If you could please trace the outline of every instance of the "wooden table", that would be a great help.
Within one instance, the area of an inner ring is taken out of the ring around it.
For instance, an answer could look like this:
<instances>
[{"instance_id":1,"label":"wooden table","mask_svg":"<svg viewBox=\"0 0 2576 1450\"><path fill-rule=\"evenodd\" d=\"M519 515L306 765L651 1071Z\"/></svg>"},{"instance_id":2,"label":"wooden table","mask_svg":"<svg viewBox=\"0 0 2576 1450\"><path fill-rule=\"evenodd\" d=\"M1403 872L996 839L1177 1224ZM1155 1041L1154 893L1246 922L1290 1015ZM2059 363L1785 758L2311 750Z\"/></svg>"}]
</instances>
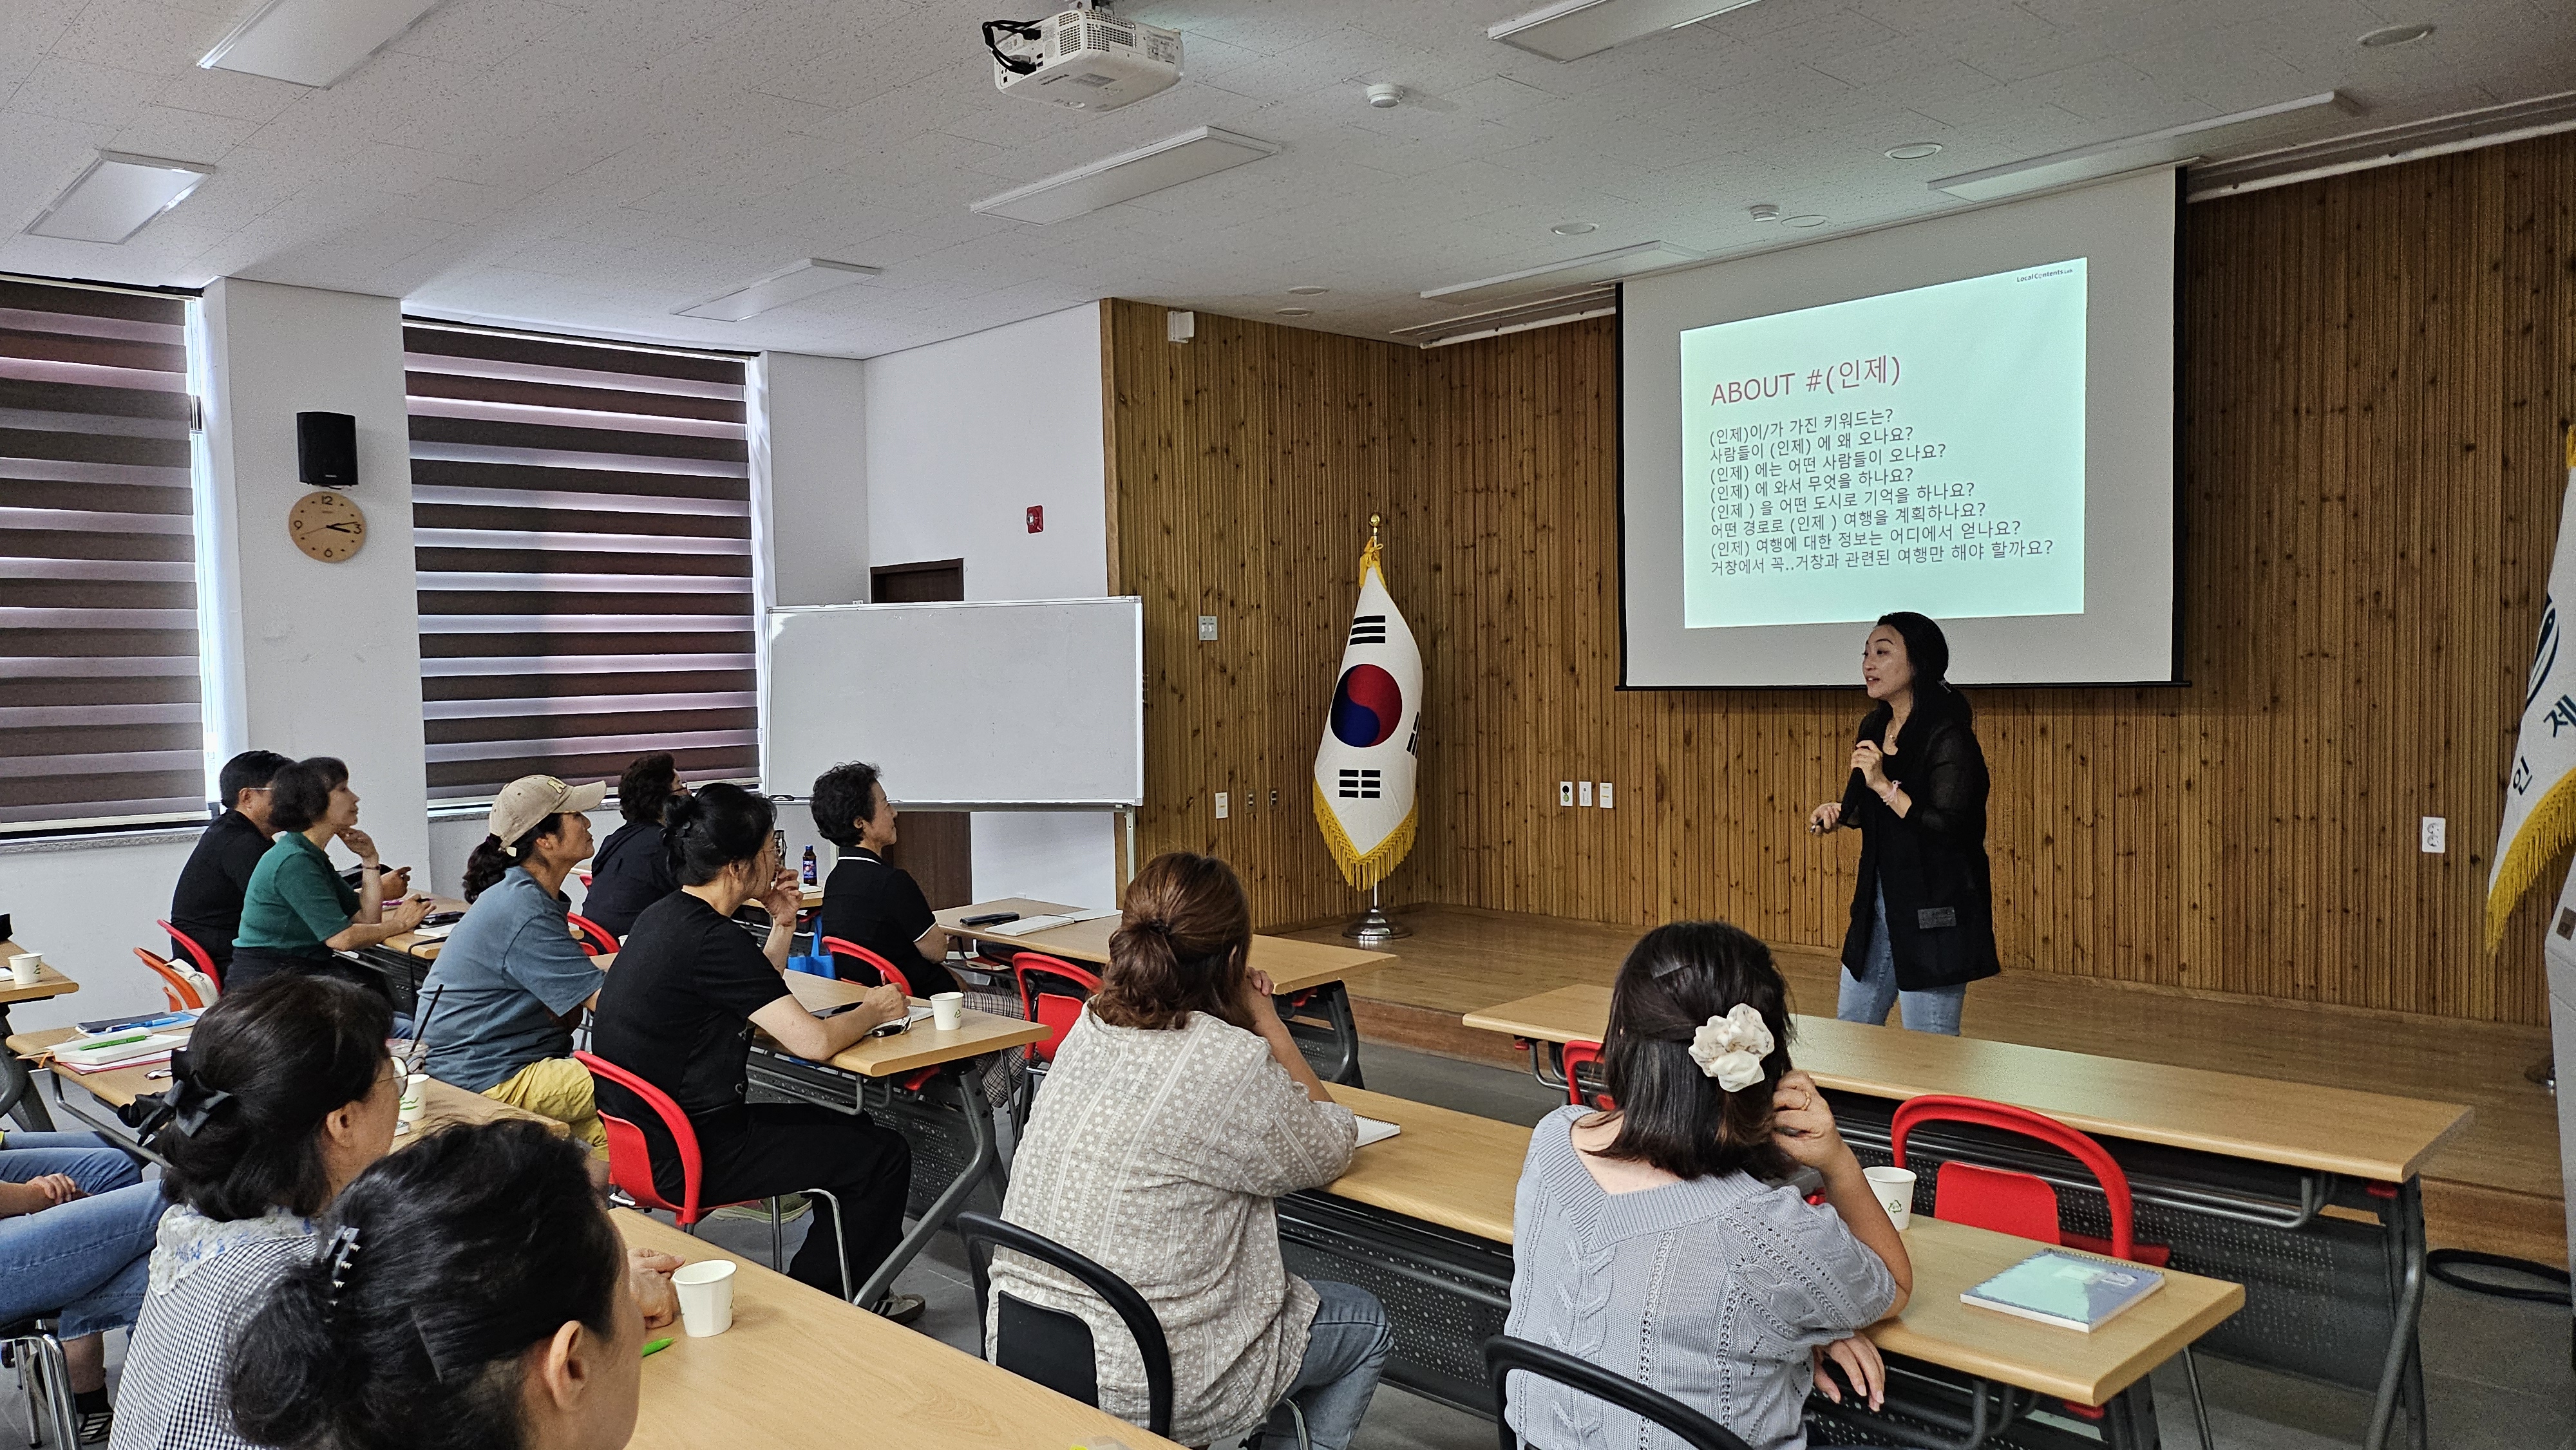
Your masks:
<instances>
[{"instance_id":1,"label":"wooden table","mask_svg":"<svg viewBox=\"0 0 2576 1450\"><path fill-rule=\"evenodd\" d=\"M48 962L40 964L38 982L20 987L4 971L8 960L37 949L24 947L13 940L0 939L0 1038L9 1033L8 1007L19 1002L43 1000L79 991L79 984ZM24 1063L11 1053L0 1064L0 1116L13 1116L28 1131L51 1131L54 1125Z\"/></svg>"},{"instance_id":2,"label":"wooden table","mask_svg":"<svg viewBox=\"0 0 2576 1450\"><path fill-rule=\"evenodd\" d=\"M753 1046L748 1076L756 1086L854 1115L868 1109L872 1083L882 1105L906 1112L963 1116L970 1144L966 1162L924 1210L887 1259L858 1290L856 1303L870 1306L885 1297L898 1273L961 1211L977 1187L990 1183L997 1200L1008 1186L988 1103L966 1070L976 1058L1045 1039L1048 1029L1025 1020L965 1009L958 1030L940 1033L927 1019L896 1035L864 1038L823 1064L796 1057L763 1038ZM801 1005L817 1014L859 1000L870 988L838 979L789 971L784 980ZM914 1083L911 1076L927 1070L932 1076ZM917 1145L914 1171L925 1166Z\"/></svg>"},{"instance_id":3,"label":"wooden table","mask_svg":"<svg viewBox=\"0 0 2576 1450\"><path fill-rule=\"evenodd\" d=\"M1901 1314L1864 1331L1880 1348L1970 1377L2091 1405L2109 1405L2160 1365L2241 1308L2246 1298L2241 1285L2172 1270L2155 1296L2089 1335L1964 1305L1958 1295L2038 1251L2034 1242L1918 1215L1905 1235L1915 1274L1915 1289ZM1499 1247L1506 1263L1513 1234L1513 1198L1531 1129L1370 1092L1335 1087L1332 1096L1360 1115L1401 1124L1399 1136L1360 1149L1349 1171L1321 1193ZM1281 1203L1283 1232L1296 1237L1306 1226L1299 1194Z\"/></svg>"},{"instance_id":4,"label":"wooden table","mask_svg":"<svg viewBox=\"0 0 2576 1450\"><path fill-rule=\"evenodd\" d=\"M1961 1093L2031 1108L2101 1138L2129 1174L2142 1217L2158 1209L2186 1262L2203 1249L2234 1256L2256 1311L2218 1337L2216 1352L2338 1383L2374 1397L2365 1450L2383 1450L2400 1404L2410 1406L2410 1437L2419 1450L2426 1442L2419 1325L2425 1271L2420 1172L2427 1158L2470 1126L2472 1110L2456 1104L1800 1016L1794 1019L1793 1059L1831 1093L1855 1143L1885 1142L1884 1122L1895 1103L1929 1093ZM1465 1014L1465 1026L1509 1034L1529 1045L1537 1075L1562 1087L1561 1044L1600 1040L1607 1027L1610 988L1579 983ZM2332 1273L2339 1312L2304 1311L2286 1329L2275 1308L2327 1297L2308 1281ZM2262 1165L2281 1181L2278 1200L2245 1194L2245 1165ZM2379 1242L2384 1264L2345 1262L2363 1224ZM2391 1316L2386 1338L2360 1343L2364 1318L2353 1309ZM2278 1285L2250 1257L2249 1243L2263 1244Z\"/></svg>"},{"instance_id":5,"label":"wooden table","mask_svg":"<svg viewBox=\"0 0 2576 1450\"><path fill-rule=\"evenodd\" d=\"M424 938L415 933L406 932L389 937L376 945L382 949L414 957L423 961L435 961L446 935ZM469 909L469 903L456 898L434 897L431 915L452 911L463 912Z\"/></svg>"},{"instance_id":6,"label":"wooden table","mask_svg":"<svg viewBox=\"0 0 2576 1450\"><path fill-rule=\"evenodd\" d=\"M696 1261L724 1259L734 1262L734 1325L719 1337L690 1338L677 1323L654 1335L675 1341L643 1362L640 1406L631 1450L703 1450L714 1446L755 1445L786 1450L840 1450L857 1442L959 1450L1058 1450L1113 1441L1136 1450L1179 1450L1172 1442L939 1342L833 1298L642 1214L620 1209L612 1214L628 1244Z\"/></svg>"},{"instance_id":7,"label":"wooden table","mask_svg":"<svg viewBox=\"0 0 2576 1450\"><path fill-rule=\"evenodd\" d=\"M1394 961L1394 954L1256 934L1247 957L1252 969L1268 973L1291 1034L1324 1050L1316 1069L1327 1081L1355 1086L1363 1084L1358 1058L1359 1039L1344 983L1347 976ZM1004 898L936 912L937 924L958 937L976 939L1001 952L1027 950L1099 968L1110 961L1109 941L1120 923L1116 915L1066 925L1020 937L981 934L960 924L965 917L1012 911L1024 917L1063 914L1087 909L1023 898Z\"/></svg>"}]
</instances>

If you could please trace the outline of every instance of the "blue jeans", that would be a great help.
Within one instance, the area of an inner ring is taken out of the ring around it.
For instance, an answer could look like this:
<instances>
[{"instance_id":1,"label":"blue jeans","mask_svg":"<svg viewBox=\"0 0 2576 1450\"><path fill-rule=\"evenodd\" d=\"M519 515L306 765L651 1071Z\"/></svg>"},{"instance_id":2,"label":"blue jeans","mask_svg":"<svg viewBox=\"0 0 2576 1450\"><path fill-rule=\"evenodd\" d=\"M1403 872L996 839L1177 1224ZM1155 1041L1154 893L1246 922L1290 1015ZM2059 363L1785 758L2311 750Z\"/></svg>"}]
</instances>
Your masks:
<instances>
[{"instance_id":1,"label":"blue jeans","mask_svg":"<svg viewBox=\"0 0 2576 1450\"><path fill-rule=\"evenodd\" d=\"M1966 988L1964 984L1921 991L1900 991L1896 976L1883 891L1879 892L1874 903L1875 920L1865 975L1854 976L1847 965L1841 975L1836 1017L1841 1020L1884 1026L1891 1008L1902 1002L1904 1028L1915 1031L1958 1036Z\"/></svg>"},{"instance_id":2,"label":"blue jeans","mask_svg":"<svg viewBox=\"0 0 2576 1450\"><path fill-rule=\"evenodd\" d=\"M1395 1341L1385 1311L1374 1295L1359 1287L1331 1281L1312 1281L1320 1302L1299 1372L1287 1395L1302 1414L1312 1450L1345 1450L1358 1430ZM1264 1428L1261 1450L1297 1450L1297 1421L1283 1401Z\"/></svg>"},{"instance_id":3,"label":"blue jeans","mask_svg":"<svg viewBox=\"0 0 2576 1450\"><path fill-rule=\"evenodd\" d=\"M145 1291L149 1256L166 1202L159 1183L143 1183L134 1160L91 1133L36 1133L10 1129L0 1144L0 1181L23 1183L52 1173L70 1176L86 1196L34 1213L0 1219L0 1321L14 1321L38 1312L61 1311L60 1335L67 1340L134 1323Z\"/></svg>"}]
</instances>

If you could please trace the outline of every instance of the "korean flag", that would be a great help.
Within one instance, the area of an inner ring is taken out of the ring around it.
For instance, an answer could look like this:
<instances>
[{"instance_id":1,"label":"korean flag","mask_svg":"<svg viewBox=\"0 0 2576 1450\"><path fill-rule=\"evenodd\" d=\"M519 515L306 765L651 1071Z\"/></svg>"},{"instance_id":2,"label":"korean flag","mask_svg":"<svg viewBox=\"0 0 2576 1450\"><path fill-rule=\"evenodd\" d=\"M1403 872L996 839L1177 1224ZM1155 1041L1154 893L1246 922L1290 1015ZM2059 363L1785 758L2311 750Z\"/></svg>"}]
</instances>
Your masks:
<instances>
[{"instance_id":1,"label":"korean flag","mask_svg":"<svg viewBox=\"0 0 2576 1450\"><path fill-rule=\"evenodd\" d=\"M1347 882L1363 891L1376 885L1406 856L1414 839L1417 817L1415 790L1423 667L1415 639L1389 594L1380 567L1380 545L1373 537L1361 556L1359 596L1334 687L1330 712L1315 764L1315 812L1325 841Z\"/></svg>"}]
</instances>

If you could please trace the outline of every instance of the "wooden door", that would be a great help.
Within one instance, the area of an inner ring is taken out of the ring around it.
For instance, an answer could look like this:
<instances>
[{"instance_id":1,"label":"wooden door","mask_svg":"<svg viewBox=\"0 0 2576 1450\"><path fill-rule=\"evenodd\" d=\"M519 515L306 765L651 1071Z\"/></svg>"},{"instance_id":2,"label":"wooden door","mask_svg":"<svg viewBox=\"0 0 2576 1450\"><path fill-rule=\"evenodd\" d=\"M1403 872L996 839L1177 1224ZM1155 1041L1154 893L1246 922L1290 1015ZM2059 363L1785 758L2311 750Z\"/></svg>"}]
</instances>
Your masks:
<instances>
[{"instance_id":1,"label":"wooden door","mask_svg":"<svg viewBox=\"0 0 2576 1450\"><path fill-rule=\"evenodd\" d=\"M898 823L898 841L888 854L889 862L911 872L934 910L961 905L974 901L971 876L971 814L963 812L904 811ZM964 600L962 558L878 566L871 568L871 603L951 602Z\"/></svg>"}]
</instances>

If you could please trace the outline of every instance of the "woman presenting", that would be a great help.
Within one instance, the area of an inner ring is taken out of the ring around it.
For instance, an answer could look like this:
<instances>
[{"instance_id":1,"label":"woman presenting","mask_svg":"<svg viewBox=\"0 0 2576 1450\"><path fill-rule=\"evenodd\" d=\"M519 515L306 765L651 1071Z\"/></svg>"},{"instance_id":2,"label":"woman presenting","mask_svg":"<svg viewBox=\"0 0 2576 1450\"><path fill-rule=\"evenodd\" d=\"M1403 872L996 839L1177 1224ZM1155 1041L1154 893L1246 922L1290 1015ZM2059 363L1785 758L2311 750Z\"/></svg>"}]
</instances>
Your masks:
<instances>
[{"instance_id":1,"label":"woman presenting","mask_svg":"<svg viewBox=\"0 0 2576 1450\"><path fill-rule=\"evenodd\" d=\"M1984 846L1989 779L1967 701L1945 681L1950 651L1938 624L1917 612L1883 615L1865 641L1862 673L1873 707L1860 724L1843 800L1819 805L1808 819L1811 833L1847 826L1862 830L1863 848L1844 951L1838 1018L1881 1026L1901 998L1905 1028L1957 1036L1966 983L2000 973L1992 926L1990 869Z\"/></svg>"}]
</instances>

